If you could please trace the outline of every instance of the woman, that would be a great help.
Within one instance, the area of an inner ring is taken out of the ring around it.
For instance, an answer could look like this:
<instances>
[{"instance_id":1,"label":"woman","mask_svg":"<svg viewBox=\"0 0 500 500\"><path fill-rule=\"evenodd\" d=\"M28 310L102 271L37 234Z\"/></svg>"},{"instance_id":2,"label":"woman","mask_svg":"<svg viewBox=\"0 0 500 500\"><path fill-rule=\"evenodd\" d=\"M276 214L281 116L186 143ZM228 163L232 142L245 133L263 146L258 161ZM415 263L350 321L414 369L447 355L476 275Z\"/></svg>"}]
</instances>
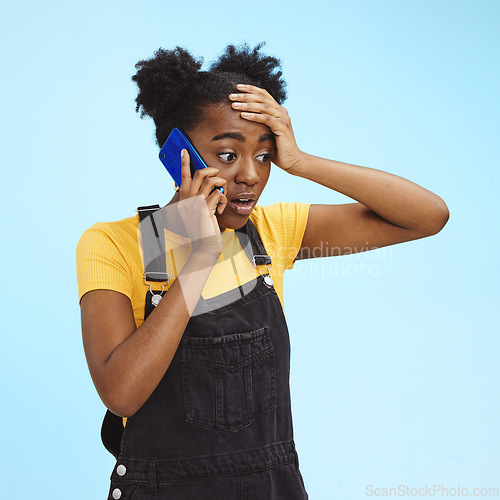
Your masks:
<instances>
[{"instance_id":1,"label":"woman","mask_svg":"<svg viewBox=\"0 0 500 500\"><path fill-rule=\"evenodd\" d=\"M182 151L182 184L166 207L141 207L138 216L111 223L97 223L84 233L76 250L84 347L92 379L108 411L103 426L103 442L118 459L111 478L109 498L230 499L307 499L294 445L289 390L289 338L282 307L282 273L298 259L338 255L376 248L433 235L440 231L448 219L448 208L438 196L409 181L381 171L311 156L297 148L289 115L281 105L286 94L278 60L260 53L261 44L254 49L230 46L208 71L200 71L201 63L180 47L172 51L158 50L151 59L138 62L134 80L138 85L137 110L153 118L159 147L175 126L182 129L208 166L191 177L188 151ZM355 199L356 203L333 205L281 203L264 208L256 205L270 174L271 162L290 174L308 179ZM145 250L144 223L156 219L155 230L162 247L163 277L153 276ZM161 223L165 238L156 229Z\"/></svg>"}]
</instances>

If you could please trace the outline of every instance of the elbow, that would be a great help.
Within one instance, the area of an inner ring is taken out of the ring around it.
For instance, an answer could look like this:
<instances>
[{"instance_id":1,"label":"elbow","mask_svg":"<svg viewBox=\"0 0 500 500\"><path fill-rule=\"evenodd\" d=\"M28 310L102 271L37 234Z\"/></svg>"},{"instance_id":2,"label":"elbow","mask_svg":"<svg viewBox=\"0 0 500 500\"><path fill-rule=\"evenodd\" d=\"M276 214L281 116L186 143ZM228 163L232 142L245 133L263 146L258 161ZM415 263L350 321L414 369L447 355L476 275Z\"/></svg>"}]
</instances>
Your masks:
<instances>
[{"instance_id":1,"label":"elbow","mask_svg":"<svg viewBox=\"0 0 500 500\"><path fill-rule=\"evenodd\" d=\"M120 417L130 418L139 410L143 403L138 403L132 394L122 386L123 387L105 388L101 388L98 392L102 401L108 410Z\"/></svg>"},{"instance_id":2,"label":"elbow","mask_svg":"<svg viewBox=\"0 0 500 500\"><path fill-rule=\"evenodd\" d=\"M435 213L434 217L435 221L432 234L436 234L440 232L448 222L450 215L449 210L445 202L439 197L439 203L435 210Z\"/></svg>"},{"instance_id":3,"label":"elbow","mask_svg":"<svg viewBox=\"0 0 500 500\"><path fill-rule=\"evenodd\" d=\"M436 196L437 200L433 204L426 212L425 221L426 221L425 226L423 229L423 237L435 235L440 232L448 222L450 215L448 208L445 202L440 198Z\"/></svg>"},{"instance_id":4,"label":"elbow","mask_svg":"<svg viewBox=\"0 0 500 500\"><path fill-rule=\"evenodd\" d=\"M101 398L107 409L114 414L120 417L129 418L133 416L137 412L139 408L134 407L126 402L110 400L109 399L105 400Z\"/></svg>"},{"instance_id":5,"label":"elbow","mask_svg":"<svg viewBox=\"0 0 500 500\"><path fill-rule=\"evenodd\" d=\"M118 398L105 398L101 397L101 399L108 410L120 417L130 418L139 410L140 406L133 405L128 401L121 400Z\"/></svg>"}]
</instances>

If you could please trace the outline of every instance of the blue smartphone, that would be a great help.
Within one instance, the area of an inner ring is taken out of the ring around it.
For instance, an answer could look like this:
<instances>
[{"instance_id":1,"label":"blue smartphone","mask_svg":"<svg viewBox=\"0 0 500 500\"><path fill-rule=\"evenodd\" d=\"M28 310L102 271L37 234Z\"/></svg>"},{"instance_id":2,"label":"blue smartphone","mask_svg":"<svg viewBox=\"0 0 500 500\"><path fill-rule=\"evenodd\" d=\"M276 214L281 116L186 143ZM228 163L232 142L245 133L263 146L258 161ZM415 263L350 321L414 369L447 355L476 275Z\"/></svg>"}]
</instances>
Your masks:
<instances>
[{"instance_id":1,"label":"blue smartphone","mask_svg":"<svg viewBox=\"0 0 500 500\"><path fill-rule=\"evenodd\" d=\"M196 170L207 168L206 164L185 135L180 129L174 128L168 137L160 151L159 158L162 163L174 180L177 186L181 187L181 158L180 154L182 149L186 149L189 153L190 159L191 176L192 178ZM224 193L223 187L219 187L220 191Z\"/></svg>"}]
</instances>

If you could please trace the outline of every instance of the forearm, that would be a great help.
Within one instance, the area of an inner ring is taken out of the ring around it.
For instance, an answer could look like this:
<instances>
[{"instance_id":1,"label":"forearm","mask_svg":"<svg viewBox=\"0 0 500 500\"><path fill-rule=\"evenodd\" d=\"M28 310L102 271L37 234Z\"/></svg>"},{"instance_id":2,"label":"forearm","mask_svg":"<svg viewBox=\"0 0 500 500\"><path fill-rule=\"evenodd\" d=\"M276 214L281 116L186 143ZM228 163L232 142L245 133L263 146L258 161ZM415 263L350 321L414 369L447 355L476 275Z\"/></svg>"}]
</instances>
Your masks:
<instances>
[{"instance_id":1,"label":"forearm","mask_svg":"<svg viewBox=\"0 0 500 500\"><path fill-rule=\"evenodd\" d=\"M103 391L106 395L106 404L113 411L121 416L130 417L143 405L157 386L168 368L177 349L187 324L196 305L216 260L212 257L203 257L196 255L186 263L181 272L158 305L140 327L114 349L106 362L101 377L106 383Z\"/></svg>"},{"instance_id":2,"label":"forearm","mask_svg":"<svg viewBox=\"0 0 500 500\"><path fill-rule=\"evenodd\" d=\"M448 210L445 203L440 197L426 189L408 180L389 173L374 169L321 158L302 153L300 159L288 173L305 178L339 192L359 202L392 224L408 229L427 231L442 227L448 218Z\"/></svg>"}]
</instances>

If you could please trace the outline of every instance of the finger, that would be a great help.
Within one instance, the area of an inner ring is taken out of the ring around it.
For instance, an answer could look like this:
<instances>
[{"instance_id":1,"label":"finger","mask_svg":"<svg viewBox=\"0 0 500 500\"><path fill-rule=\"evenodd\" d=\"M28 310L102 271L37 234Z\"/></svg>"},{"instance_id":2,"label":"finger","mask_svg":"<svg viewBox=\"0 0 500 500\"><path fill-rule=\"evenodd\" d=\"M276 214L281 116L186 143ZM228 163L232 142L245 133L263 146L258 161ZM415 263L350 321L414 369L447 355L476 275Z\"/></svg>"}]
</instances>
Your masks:
<instances>
[{"instance_id":1,"label":"finger","mask_svg":"<svg viewBox=\"0 0 500 500\"><path fill-rule=\"evenodd\" d=\"M279 118L282 116L281 109L262 102L246 102L244 103L240 102L233 102L232 105L233 109L244 111L266 114L275 118Z\"/></svg>"},{"instance_id":2,"label":"finger","mask_svg":"<svg viewBox=\"0 0 500 500\"><path fill-rule=\"evenodd\" d=\"M236 86L240 91L258 94L265 96L268 96L272 98L272 96L264 89L253 85L245 84L237 84Z\"/></svg>"},{"instance_id":3,"label":"finger","mask_svg":"<svg viewBox=\"0 0 500 500\"><path fill-rule=\"evenodd\" d=\"M223 196L219 202L219 204L217 208L217 212L220 214L222 214L226 207L228 203L227 197L223 195Z\"/></svg>"},{"instance_id":4,"label":"finger","mask_svg":"<svg viewBox=\"0 0 500 500\"><path fill-rule=\"evenodd\" d=\"M206 178L211 176L213 177L219 175L219 170L214 167L206 167L208 168L203 168L196 171L193 178L191 183L190 194L193 196L199 194L200 189L205 179Z\"/></svg>"},{"instance_id":5,"label":"finger","mask_svg":"<svg viewBox=\"0 0 500 500\"><path fill-rule=\"evenodd\" d=\"M277 103L271 95L267 95L250 93L233 93L228 96L231 101L242 102L264 102L277 108L281 108L281 105Z\"/></svg>"},{"instance_id":6,"label":"finger","mask_svg":"<svg viewBox=\"0 0 500 500\"><path fill-rule=\"evenodd\" d=\"M257 113L243 112L239 114L244 119L267 125L275 135L279 136L284 134L285 130L284 124L281 119L265 114Z\"/></svg>"},{"instance_id":7,"label":"finger","mask_svg":"<svg viewBox=\"0 0 500 500\"><path fill-rule=\"evenodd\" d=\"M180 194L182 197L186 196L189 192L191 184L190 157L188 152L186 149L182 149L181 154L181 179Z\"/></svg>"},{"instance_id":8,"label":"finger","mask_svg":"<svg viewBox=\"0 0 500 500\"><path fill-rule=\"evenodd\" d=\"M229 97L233 109L244 110L246 109L248 105L256 104L260 104L265 107L268 113L273 115L286 114L288 113L285 108L278 104L272 97L266 98L265 96L252 94L230 94Z\"/></svg>"},{"instance_id":9,"label":"finger","mask_svg":"<svg viewBox=\"0 0 500 500\"><path fill-rule=\"evenodd\" d=\"M217 212L220 214L223 212L228 203L227 197L223 194L220 190L216 189L210 195L207 199L207 205L211 213Z\"/></svg>"},{"instance_id":10,"label":"finger","mask_svg":"<svg viewBox=\"0 0 500 500\"><path fill-rule=\"evenodd\" d=\"M206 177L199 191L199 194L203 194L207 199L215 187L216 188L222 187L227 193L227 182L224 178L215 176L213 177Z\"/></svg>"}]
</instances>

